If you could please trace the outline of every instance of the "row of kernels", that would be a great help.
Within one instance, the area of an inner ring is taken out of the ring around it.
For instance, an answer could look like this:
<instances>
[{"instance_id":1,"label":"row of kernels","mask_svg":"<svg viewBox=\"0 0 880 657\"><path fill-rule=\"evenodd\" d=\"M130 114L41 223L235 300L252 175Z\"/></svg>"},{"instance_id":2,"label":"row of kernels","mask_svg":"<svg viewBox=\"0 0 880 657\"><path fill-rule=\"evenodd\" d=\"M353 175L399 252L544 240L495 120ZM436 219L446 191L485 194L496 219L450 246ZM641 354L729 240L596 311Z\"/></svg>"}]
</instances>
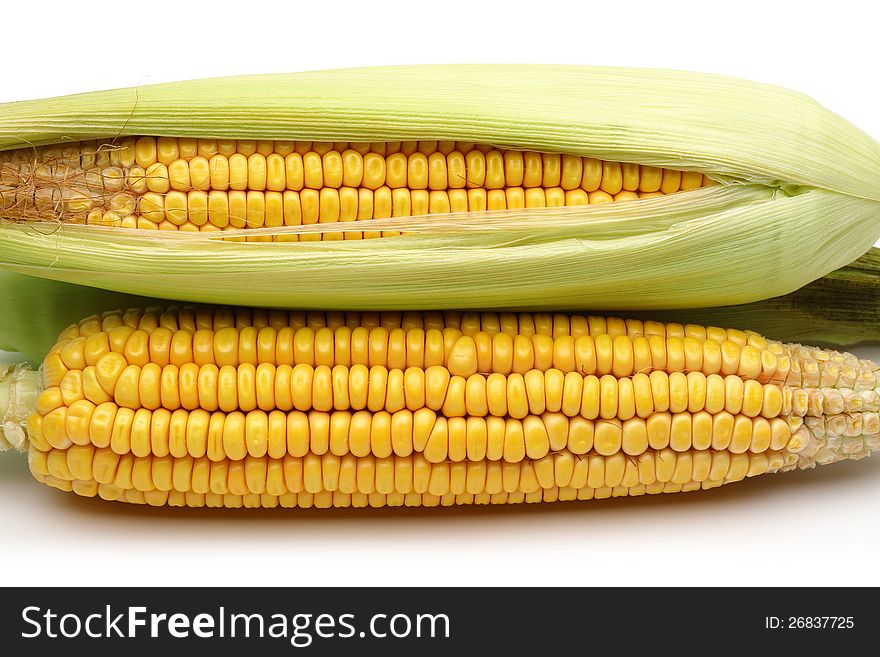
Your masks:
<instances>
[{"instance_id":1,"label":"row of kernels","mask_svg":"<svg viewBox=\"0 0 880 657\"><path fill-rule=\"evenodd\" d=\"M346 188L342 190L307 190L303 192L199 191L182 192L173 191L163 195L152 192L145 193L139 200L140 217L158 225L165 221L180 227L190 224L200 229L209 225L217 229L264 228L307 225L341 221L387 218L392 215L392 195L390 189L385 188L375 191Z\"/></svg>"},{"instance_id":2,"label":"row of kernels","mask_svg":"<svg viewBox=\"0 0 880 657\"><path fill-rule=\"evenodd\" d=\"M776 384L763 384L733 375L722 377L716 374L706 376L698 372L689 373L654 371L650 375L640 374L619 379L610 375L581 377L572 373L564 375L561 389L558 393L550 385L546 386L545 401L561 399L560 409L568 415L580 414L589 419L598 418L627 420L637 416L644 418L656 412L695 413L704 410L713 415L721 411L753 417L775 418L783 411L784 394ZM543 375L548 378L553 369Z\"/></svg>"},{"instance_id":3,"label":"row of kernels","mask_svg":"<svg viewBox=\"0 0 880 657\"><path fill-rule=\"evenodd\" d=\"M139 213L134 219L135 225L127 225L124 220L132 213L128 206L134 205L134 198L128 195L116 195L111 199L109 212L97 209L87 215L86 224L150 229L139 218L160 226L165 221L178 227L190 224L199 228L210 225L218 229L231 229L285 227L458 212L478 212L510 209L556 207L605 203L633 199L625 191L613 196L600 192L585 192L565 191L560 188L536 189L509 188L502 190L479 189L438 191L395 189L385 186L375 189L346 187L296 191L170 191L166 193L146 192L137 201ZM323 234L323 239L342 239L338 232Z\"/></svg>"},{"instance_id":4,"label":"row of kernels","mask_svg":"<svg viewBox=\"0 0 880 657\"><path fill-rule=\"evenodd\" d=\"M57 407L43 415L35 414L28 426L31 441L38 446L61 448L74 444L91 444L121 453L207 456L213 460L251 456L292 454L299 457L307 452L386 456L422 452L430 462L488 459L514 461L541 457L549 452L567 449L575 454L640 454L649 449L727 449L734 453L784 448L790 443L791 427L784 419L749 418L724 411L713 416L708 413L655 413L647 418L594 421L550 411L521 418L481 417L439 417L430 409L388 411L284 412L279 410L220 413L203 410L133 409L107 402L97 404L80 399L70 406Z\"/></svg>"},{"instance_id":5,"label":"row of kernels","mask_svg":"<svg viewBox=\"0 0 880 657\"><path fill-rule=\"evenodd\" d=\"M756 453L734 453L724 450L677 452L668 448L655 452L647 452L639 456L636 462L639 481L644 484L671 483L684 485L691 481L721 483L741 480L748 476L755 476L776 468L782 464L782 457L778 452Z\"/></svg>"},{"instance_id":6,"label":"row of kernels","mask_svg":"<svg viewBox=\"0 0 880 657\"><path fill-rule=\"evenodd\" d=\"M861 366L870 365L877 370L877 366L873 361L861 359L851 353L799 344L782 344L783 351L788 354L801 360L812 360L822 363L856 363Z\"/></svg>"},{"instance_id":7,"label":"row of kernels","mask_svg":"<svg viewBox=\"0 0 880 657\"><path fill-rule=\"evenodd\" d=\"M96 167L114 166L124 168L129 168L135 164L135 138L124 138L110 142L100 142L96 140L89 140L67 145L63 147L52 145L37 149L34 161L49 163L54 162L59 169L72 169L76 168L89 169ZM31 156L35 155L34 151L30 150Z\"/></svg>"},{"instance_id":8,"label":"row of kernels","mask_svg":"<svg viewBox=\"0 0 880 657\"><path fill-rule=\"evenodd\" d=\"M815 438L852 437L858 437L880 433L880 414L873 412L853 413L829 415L804 418L804 424Z\"/></svg>"},{"instance_id":9,"label":"row of kernels","mask_svg":"<svg viewBox=\"0 0 880 657\"><path fill-rule=\"evenodd\" d=\"M383 411L290 412L254 410L246 412L208 412L204 410L130 409L108 401L97 405L81 399L69 407L59 407L43 415L34 414L28 424L30 440L38 448L64 448L74 444L107 447L120 454L132 452L136 455L208 456L211 460L240 459L247 455L280 457L285 454L301 456L308 452L384 456L394 453L400 456L422 451L430 461L497 459L516 461L528 456L533 458L566 448L578 455L590 452L597 434L600 446L609 443L606 435L610 430L620 436L620 424L599 423L598 432L594 423L579 417L570 418L558 413L546 413L540 417L530 416L523 419L490 417L452 418L439 417L430 409Z\"/></svg>"},{"instance_id":10,"label":"row of kernels","mask_svg":"<svg viewBox=\"0 0 880 657\"><path fill-rule=\"evenodd\" d=\"M848 389L837 389L843 400L843 412L862 412L869 411L873 412L880 411L880 392L875 389L864 389L860 390Z\"/></svg>"},{"instance_id":11,"label":"row of kernels","mask_svg":"<svg viewBox=\"0 0 880 657\"><path fill-rule=\"evenodd\" d=\"M320 223L388 218L396 208L391 190L385 187L374 191L363 189L345 188L341 190L306 190L302 192L206 191L173 191L163 194L149 192L138 198L140 217L158 225L166 221L179 227L190 224L200 229L209 225L217 229L268 228L287 226L313 225Z\"/></svg>"},{"instance_id":12,"label":"row of kernels","mask_svg":"<svg viewBox=\"0 0 880 657\"><path fill-rule=\"evenodd\" d=\"M81 369L93 363L98 366L100 380L105 381L108 394L115 390L115 379L127 365L145 366L151 364L163 367L170 364L180 367L188 364L236 367L240 365L265 366L300 365L334 367L338 365L349 367L356 365L389 367L394 368L445 366L452 358L459 335L455 329L405 332L399 329L389 332L381 326L373 329L340 327L334 331L327 328L315 330L309 327L297 329L287 327L277 330L273 327L211 330L199 329L192 333L187 330L174 331L161 327L149 332L124 326L111 329L110 333L70 339L58 350L61 368L55 363L51 374L63 376L66 370ZM538 361L549 369L552 364Z\"/></svg>"},{"instance_id":13,"label":"row of kernels","mask_svg":"<svg viewBox=\"0 0 880 657\"><path fill-rule=\"evenodd\" d=\"M130 149L122 146L94 150L84 149L80 154L75 147L70 148L67 155L53 150L43 152L30 149L9 153L4 161L0 160L0 184L33 183L45 182L52 183L58 182L77 186L86 190L123 189L126 184L126 174L134 164Z\"/></svg>"},{"instance_id":14,"label":"row of kernels","mask_svg":"<svg viewBox=\"0 0 880 657\"><path fill-rule=\"evenodd\" d=\"M284 156L294 152L301 154L311 151L321 154L333 149L344 149L348 147L348 143L323 143L259 140L205 139L142 136L136 139L134 150L136 163L145 168L157 162L168 165L179 159L189 160L198 156L208 159L216 155L229 157L237 153L246 157L258 153L267 156L274 153ZM366 149L370 150L370 145L366 144Z\"/></svg>"},{"instance_id":15,"label":"row of kernels","mask_svg":"<svg viewBox=\"0 0 880 657\"><path fill-rule=\"evenodd\" d=\"M230 142L198 144L191 141L144 137L135 146L135 161L149 176L151 171L167 187L186 190L191 186L218 189L268 189L273 190L350 186L364 186L374 189L383 185L435 190L482 187L497 189L507 186L581 188L587 191L602 190L612 195L624 191L667 194L700 187L709 182L698 172L686 172L566 155L510 150L499 150L488 147L441 150L436 142L422 142L414 148L396 149L390 144L383 148L347 147L343 144L326 143L308 150L301 144L244 141L234 145Z\"/></svg>"},{"instance_id":16,"label":"row of kernels","mask_svg":"<svg viewBox=\"0 0 880 657\"><path fill-rule=\"evenodd\" d=\"M190 232L217 232L222 230L210 223L198 225L189 221L179 224L164 219L157 224L139 214L122 215L109 211L102 211L96 209L89 212L84 221L87 225L148 230ZM299 241L296 235L263 236L255 235L246 237L224 237L223 239L231 241Z\"/></svg>"},{"instance_id":17,"label":"row of kernels","mask_svg":"<svg viewBox=\"0 0 880 657\"><path fill-rule=\"evenodd\" d=\"M186 160L199 156L209 159L216 155L229 157L237 153L247 157L257 153L267 156L277 154L283 157L293 153L304 155L312 151L320 156L332 150L341 152L350 149L362 155L373 153L383 156L399 152L408 155L417 152L428 154L439 152L446 154L456 151L467 152L475 149L485 152L492 150L492 146L462 142L425 141L385 142L331 142L207 139L180 139L169 137L145 137L138 138L135 144L135 159L140 166L146 167L156 162L168 164L180 158Z\"/></svg>"},{"instance_id":18,"label":"row of kernels","mask_svg":"<svg viewBox=\"0 0 880 657\"><path fill-rule=\"evenodd\" d=\"M853 414L865 411L880 411L880 394L874 389L857 391L846 389L824 388L796 388L790 389L791 405L790 412L794 415L800 417L810 416L815 417L845 413Z\"/></svg>"},{"instance_id":19,"label":"row of kernels","mask_svg":"<svg viewBox=\"0 0 880 657\"><path fill-rule=\"evenodd\" d=\"M521 335L528 337L537 334L554 338L608 335L613 338L620 336L638 337L693 338L701 342L708 340L720 343L728 341L741 347L747 345L782 355L780 344L768 342L754 332L691 324L669 323L614 317L521 312L433 311L316 311L238 308L208 308L172 307L167 309L153 310L133 309L126 311L107 311L98 316L90 316L67 328L61 336L73 338L122 325L149 331L158 326L185 330L256 327L272 326L277 329L285 327L337 328L343 326L373 328L435 329L454 328L471 337L477 333Z\"/></svg>"},{"instance_id":20,"label":"row of kernels","mask_svg":"<svg viewBox=\"0 0 880 657\"><path fill-rule=\"evenodd\" d=\"M719 344L709 340L701 342L695 338L678 338L611 336L607 333L594 336L561 336L554 339L546 335L537 334L530 336L480 333L471 336L463 335L456 341L450 359L450 369L457 374L522 372L532 368L544 370L551 366L566 372L624 377L653 371L718 373L766 382L775 378L777 362L774 354L747 345L742 347L730 342Z\"/></svg>"},{"instance_id":21,"label":"row of kernels","mask_svg":"<svg viewBox=\"0 0 880 657\"><path fill-rule=\"evenodd\" d=\"M109 165L129 167L136 163L145 167L156 162L168 164L179 158L189 160L197 156L208 158L218 154L228 157L238 152L246 157L257 153L267 156L274 153L284 156L294 152L302 155L311 151L321 155L331 150L343 151L350 148L363 155L371 152L382 155L400 152L408 155L418 151L427 154L438 152L445 154L455 151L468 152L475 149L485 152L493 150L492 146L467 142L438 141L340 142L314 142L308 141L188 138L143 136L124 138L107 142L88 140L60 145L15 149L0 153L0 162L51 164L71 168L87 168Z\"/></svg>"},{"instance_id":22,"label":"row of kernels","mask_svg":"<svg viewBox=\"0 0 880 657\"><path fill-rule=\"evenodd\" d=\"M802 448L795 454L797 467L804 469L845 459L857 460L868 456L880 446L880 433L869 433L871 429L877 430L877 418L841 416L835 416L829 419L815 418L807 418L802 431L808 432L808 436L803 442Z\"/></svg>"},{"instance_id":23,"label":"row of kernels","mask_svg":"<svg viewBox=\"0 0 880 657\"><path fill-rule=\"evenodd\" d=\"M847 456L861 453L866 451L870 453L874 449L876 449L876 442L880 433L869 434L865 433L858 436L848 436L842 437L840 442L839 453ZM870 443L872 439L875 445L873 449Z\"/></svg>"},{"instance_id":24,"label":"row of kernels","mask_svg":"<svg viewBox=\"0 0 880 657\"><path fill-rule=\"evenodd\" d=\"M473 340L482 364L487 361L487 338L502 333L520 338L516 347L525 346L521 338L539 335L561 338L605 335L617 339L628 332L642 331L642 322L610 318L541 314L432 312L380 313L335 313L238 309L211 309L203 308L145 312L141 310L105 313L100 317L88 318L64 331L46 364L50 368L64 366L57 352L63 347L75 360L84 343L77 339L123 327L151 333L157 327L186 330L192 333L200 329L271 327L275 329L311 327L317 333L320 328L385 328L388 336L374 335L374 342L386 341L393 353L403 334L393 329L431 328L438 330L445 327L458 329ZM644 330L649 332L650 366L643 342L633 340L633 372L649 366L653 369L698 369L717 367L717 358L703 353L702 364L697 358L695 344L687 339L699 340L700 336L689 326L644 322ZM573 350L583 355L574 365L585 371L593 360L589 352L597 350L596 343L580 342L564 340L553 344L554 362L558 368L570 359ZM613 368L614 342L600 338L596 366L611 372ZM507 359L501 351L509 351L502 337L492 360L502 362ZM621 363L629 363L628 352L621 339L618 343ZM736 344L739 337L734 331L718 330ZM733 373L733 358L728 358L721 368ZM529 369L526 357L516 361L522 371ZM655 339L661 330L671 335L662 343ZM771 371L762 365L761 379L769 376ZM684 340L669 340L688 332ZM536 350L540 353L548 351L547 344ZM462 351L473 354L473 348L468 346Z\"/></svg>"},{"instance_id":25,"label":"row of kernels","mask_svg":"<svg viewBox=\"0 0 880 657\"><path fill-rule=\"evenodd\" d=\"M541 334L512 336L507 333L464 335L457 329L412 329L376 327L298 328L255 327L185 330L172 330L165 327L138 330L123 324L101 333L62 339L51 354L52 370L62 374L65 369L81 369L110 352L122 353L129 365L198 363L236 366L240 363L332 365L382 365L392 369L445 365L453 375L467 376L476 373L525 373L534 368L543 371L553 368L585 375L628 377L654 371L709 375L731 375L764 383L773 379L774 365L764 357L771 353L746 346L741 349L731 342L722 359L703 358L714 353L711 340L703 343L687 338L612 338L607 335L553 338Z\"/></svg>"},{"instance_id":26,"label":"row of kernels","mask_svg":"<svg viewBox=\"0 0 880 657\"><path fill-rule=\"evenodd\" d=\"M346 493L394 492L464 493L532 492L556 485L597 486L638 485L640 472L633 462L596 456L578 460L570 454L557 454L535 462L508 463L490 462L430 463L419 455L383 458L308 454L301 458L287 456L281 459L248 457L240 461L211 462L204 458L119 455L93 446L76 446L68 449L34 453L30 461L34 474L65 480L93 481L125 490L131 488L146 492L154 490L224 494L267 493L277 495L289 492L336 490ZM664 477L665 464L647 475L653 480Z\"/></svg>"},{"instance_id":27,"label":"row of kernels","mask_svg":"<svg viewBox=\"0 0 880 657\"><path fill-rule=\"evenodd\" d=\"M34 475L38 480L57 489L88 497L98 496L105 500L155 506L226 508L335 508L430 507L462 505L512 504L601 499L649 494L676 493L715 488L727 482L721 481L688 482L683 484L657 482L648 485L640 484L629 488L622 486L593 488L551 487L528 493L468 493L436 495L429 493L344 493L337 491L286 493L278 495L246 493L242 495L226 494L152 490L147 492L80 480L67 481L50 476Z\"/></svg>"},{"instance_id":28,"label":"row of kernels","mask_svg":"<svg viewBox=\"0 0 880 657\"><path fill-rule=\"evenodd\" d=\"M571 416L580 414L589 419L645 417L656 411L721 411L773 418L785 411L788 399L795 415L848 412L863 407L861 396L851 395L848 405L831 403L840 397L834 389L823 398L820 391L790 390L731 375L652 371L618 379L612 375L594 376L552 368L527 370L523 373L452 375L462 364L455 360L457 341L451 349L442 350L439 341L432 360L446 364L387 369L384 365L316 365L295 360L316 360L294 346L279 366L266 362L237 364L234 342L215 339L225 331L238 333L236 329L222 329L217 334L203 329L194 334L206 337L202 346L195 339L193 352L173 351L173 336L162 349L155 348L159 335L188 336L187 332L158 329L148 336L144 331L132 331L121 353L109 350L110 342L83 338L83 357L61 354L65 369L56 368L49 375L62 377L57 386L50 385L41 394L37 407L42 413L83 398L98 403L114 398L119 405L134 408L203 408L207 410L296 409L339 410L351 407L393 411L406 407L415 410L426 405L449 416L488 415L521 417L550 410ZM333 363L333 354L317 352L322 361ZM817 402L812 410L801 407L803 400ZM373 362L368 348L358 359ZM142 344L132 344L139 334Z\"/></svg>"},{"instance_id":29,"label":"row of kernels","mask_svg":"<svg viewBox=\"0 0 880 657\"><path fill-rule=\"evenodd\" d=\"M676 451L716 449L739 453L748 451L759 453L769 450L780 450L787 447L792 435L790 426L785 420L778 418L767 419L760 417L751 418L741 415L734 415L725 411L712 415L703 411L696 413L655 413L646 419L636 418L623 422L619 444L605 445L604 452L616 447L633 456L649 450L660 450L668 447ZM602 452L602 445L596 445L596 450Z\"/></svg>"},{"instance_id":30,"label":"row of kernels","mask_svg":"<svg viewBox=\"0 0 880 657\"><path fill-rule=\"evenodd\" d=\"M281 495L286 493L334 491L345 493L430 493L436 495L514 492L531 493L552 487L589 488L610 488L669 483L681 485L705 481L721 482L734 481L780 468L784 459L779 453L755 454L730 454L725 451L676 453L670 450L647 454L635 460L619 455L607 458L596 454L582 459L566 453L550 455L540 460L511 463L488 462L430 463L419 456L381 458L309 454L301 458L287 456L280 459L250 457L236 462L212 462L203 458L120 455L90 446L77 446L67 450L35 451L29 462L35 476L64 481L94 481L96 485L113 486L121 490L193 492L199 494L258 494Z\"/></svg>"},{"instance_id":31,"label":"row of kernels","mask_svg":"<svg viewBox=\"0 0 880 657\"><path fill-rule=\"evenodd\" d=\"M566 372L626 375L634 370L679 372L691 369L687 353L671 338L655 346L651 355L639 355L639 359L620 356L604 336L553 339L543 335L511 337L507 334L461 336L457 329L438 330L367 328L299 328L245 327L240 330L226 327L215 332L208 329L174 331L165 327L135 329L124 323L88 336L67 337L47 356L44 371L46 386L57 385L67 370L83 368L114 352L123 354L126 363L117 358L114 366L118 371L126 364L206 364L235 365L241 362L249 363L326 365L343 364L387 365L393 368L447 366L453 374L465 375L475 372L524 373L532 369L547 370L553 368ZM758 370L746 361L729 361L720 368L745 379L752 379ZM718 374L706 376L692 370L687 376L694 386L707 377L707 388L716 388ZM632 377L641 388L646 375L639 373ZM756 380L768 379L761 372Z\"/></svg>"},{"instance_id":32,"label":"row of kernels","mask_svg":"<svg viewBox=\"0 0 880 657\"><path fill-rule=\"evenodd\" d=\"M111 485L96 485L92 482L66 481L50 477L40 477L41 481L54 488L90 497L98 496L105 500L155 506L196 507L239 509L244 508L344 508L423 507L428 508L461 505L513 504L602 499L614 497L651 495L713 489L725 483L708 481L680 484L658 482L648 485L641 484L628 488L622 486L594 488L553 487L529 493L471 493L435 495L428 493L343 493L335 491L288 493L280 495L258 494L237 495L154 490L145 493L134 489L124 490Z\"/></svg>"},{"instance_id":33,"label":"row of kernels","mask_svg":"<svg viewBox=\"0 0 880 657\"><path fill-rule=\"evenodd\" d=\"M87 197L92 193L98 193L98 197L103 196L109 191L121 191L127 187L127 169L116 165L94 166L80 170L72 169L55 163L50 160L33 167L4 164L0 167L0 183L8 185L14 181L23 182L28 179L35 187L43 183L57 184L60 191L79 196ZM61 190L61 184L65 189Z\"/></svg>"},{"instance_id":34,"label":"row of kernels","mask_svg":"<svg viewBox=\"0 0 880 657\"><path fill-rule=\"evenodd\" d=\"M861 360L852 354L823 350L811 347L786 344L783 349L790 362L790 370L785 380L786 385L797 387L812 388L816 387L850 389L858 391L874 389L877 385L877 373L880 368L875 362L868 360Z\"/></svg>"}]
</instances>

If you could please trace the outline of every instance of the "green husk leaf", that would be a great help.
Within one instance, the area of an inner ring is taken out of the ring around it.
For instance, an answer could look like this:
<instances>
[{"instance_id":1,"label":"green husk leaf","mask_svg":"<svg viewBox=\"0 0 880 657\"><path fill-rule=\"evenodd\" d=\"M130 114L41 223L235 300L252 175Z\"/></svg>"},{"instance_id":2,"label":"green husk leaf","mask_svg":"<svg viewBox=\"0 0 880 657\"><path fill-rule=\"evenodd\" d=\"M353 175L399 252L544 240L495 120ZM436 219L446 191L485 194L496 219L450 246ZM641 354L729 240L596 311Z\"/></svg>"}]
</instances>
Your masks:
<instances>
[{"instance_id":1,"label":"green husk leaf","mask_svg":"<svg viewBox=\"0 0 880 657\"><path fill-rule=\"evenodd\" d=\"M822 346L842 347L864 342L880 341L880 249L872 248L869 252L854 262L827 275L787 295L744 305L698 309L627 313L631 316L686 323L707 324L753 330L777 340Z\"/></svg>"},{"instance_id":2,"label":"green husk leaf","mask_svg":"<svg viewBox=\"0 0 880 657\"><path fill-rule=\"evenodd\" d=\"M754 330L773 339L798 343L842 347L861 342L880 340L880 249L874 248L856 261L788 295L738 306L643 312L620 311L614 315ZM113 309L159 307L169 305L167 300L115 293L110 291L0 271L0 306L5 310L0 315L0 349L21 352L35 365L41 361L65 327L87 316Z\"/></svg>"},{"instance_id":3,"label":"green husk leaf","mask_svg":"<svg viewBox=\"0 0 880 657\"><path fill-rule=\"evenodd\" d=\"M167 305L167 301L124 294L57 281L22 275L7 271L0 271L0 350L21 353L34 365L39 364L57 340L58 335L65 327L88 316L109 310Z\"/></svg>"},{"instance_id":4,"label":"green husk leaf","mask_svg":"<svg viewBox=\"0 0 880 657\"><path fill-rule=\"evenodd\" d=\"M791 197L779 190L752 183L709 188L640 202L637 210L624 203L552 209L506 224L473 217L437 219L435 229L395 238L298 243L231 243L203 235L167 234L78 225L10 224L0 228L0 252L6 268L23 273L132 294L196 302L275 307L346 309L475 309L622 310L697 307L738 304L787 293L858 257L872 245L880 203L815 189ZM345 224L322 224L315 230L338 231Z\"/></svg>"}]
</instances>

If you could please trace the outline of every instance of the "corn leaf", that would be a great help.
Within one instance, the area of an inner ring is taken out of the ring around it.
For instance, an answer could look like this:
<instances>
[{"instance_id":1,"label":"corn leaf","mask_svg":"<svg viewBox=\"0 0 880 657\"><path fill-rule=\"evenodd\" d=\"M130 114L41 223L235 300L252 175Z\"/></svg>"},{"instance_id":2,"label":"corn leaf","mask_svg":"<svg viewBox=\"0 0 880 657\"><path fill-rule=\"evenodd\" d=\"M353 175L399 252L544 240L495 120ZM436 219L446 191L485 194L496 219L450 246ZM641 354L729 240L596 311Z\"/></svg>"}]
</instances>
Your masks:
<instances>
[{"instance_id":1,"label":"corn leaf","mask_svg":"<svg viewBox=\"0 0 880 657\"><path fill-rule=\"evenodd\" d=\"M856 261L788 295L736 306L643 312L619 311L610 313L624 316L753 330L780 341L841 347L861 342L880 340L880 249L874 248ZM89 315L122 308L143 308L169 305L167 300L122 294L99 289L0 271L0 306L5 310L0 315L0 349L21 352L36 366L56 341L58 333L67 326Z\"/></svg>"}]
</instances>

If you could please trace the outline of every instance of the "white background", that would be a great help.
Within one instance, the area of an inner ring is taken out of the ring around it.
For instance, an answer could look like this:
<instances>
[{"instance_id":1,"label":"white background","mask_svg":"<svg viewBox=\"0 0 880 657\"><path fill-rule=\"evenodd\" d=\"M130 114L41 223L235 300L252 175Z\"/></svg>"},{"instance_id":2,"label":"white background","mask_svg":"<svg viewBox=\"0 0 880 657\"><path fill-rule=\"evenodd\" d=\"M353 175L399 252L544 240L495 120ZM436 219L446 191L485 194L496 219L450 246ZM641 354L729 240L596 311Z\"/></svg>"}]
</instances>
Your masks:
<instances>
[{"instance_id":1,"label":"white background","mask_svg":"<svg viewBox=\"0 0 880 657\"><path fill-rule=\"evenodd\" d=\"M220 585L635 584L880 584L880 458L841 464L808 472L764 477L705 493L509 508L273 512L152 509L82 499L33 483L21 455L0 455L0 580L3 584ZM258 2L151 2L7 3L2 12L4 58L0 102L194 77L399 63L502 62L609 64L704 70L780 84L806 92L878 138L880 134L877 38L880 4L867 2L599 2L361 2L262 3Z\"/></svg>"}]
</instances>

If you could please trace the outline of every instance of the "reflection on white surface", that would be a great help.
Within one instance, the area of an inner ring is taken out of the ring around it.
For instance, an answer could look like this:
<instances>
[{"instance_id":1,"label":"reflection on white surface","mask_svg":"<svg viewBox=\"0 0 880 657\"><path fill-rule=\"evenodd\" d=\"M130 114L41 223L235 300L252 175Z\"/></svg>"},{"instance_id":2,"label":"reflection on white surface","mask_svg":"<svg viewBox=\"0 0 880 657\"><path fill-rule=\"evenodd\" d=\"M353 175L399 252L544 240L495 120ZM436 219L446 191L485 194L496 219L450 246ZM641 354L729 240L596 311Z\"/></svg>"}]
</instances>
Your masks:
<instances>
[{"instance_id":1,"label":"reflection on white surface","mask_svg":"<svg viewBox=\"0 0 880 657\"><path fill-rule=\"evenodd\" d=\"M871 360L880 361L880 345L875 344L859 345L848 350L862 358L873 359Z\"/></svg>"}]
</instances>

